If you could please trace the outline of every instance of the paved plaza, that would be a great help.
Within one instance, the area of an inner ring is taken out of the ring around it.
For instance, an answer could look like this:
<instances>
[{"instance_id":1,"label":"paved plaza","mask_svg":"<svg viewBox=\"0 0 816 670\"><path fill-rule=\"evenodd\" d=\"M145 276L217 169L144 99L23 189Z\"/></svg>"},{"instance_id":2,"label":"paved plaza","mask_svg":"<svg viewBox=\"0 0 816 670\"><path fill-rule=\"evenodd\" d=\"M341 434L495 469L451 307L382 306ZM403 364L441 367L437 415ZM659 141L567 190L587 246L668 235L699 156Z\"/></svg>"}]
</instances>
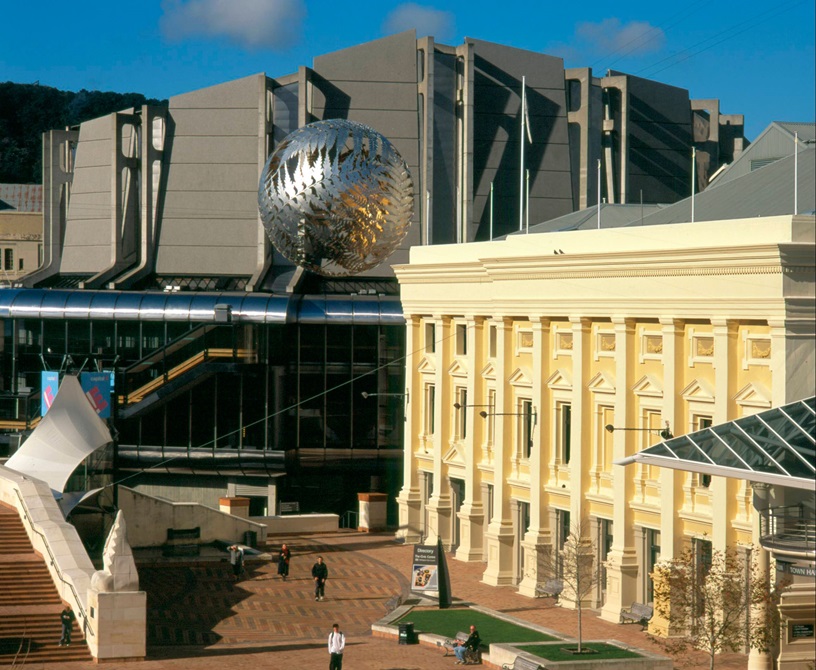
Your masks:
<instances>
[{"instance_id":1,"label":"paved plaza","mask_svg":"<svg viewBox=\"0 0 816 670\"><path fill-rule=\"evenodd\" d=\"M276 575L276 561L248 561L248 577L235 584L227 559L192 562L188 560L140 566L141 587L148 591L148 661L104 664L103 668L130 670L213 670L227 667L261 669L326 668L329 659L325 641L333 622L338 622L347 637L344 670L417 670L455 667L453 657L444 657L439 649L420 645L400 646L395 639L378 638L371 635L371 624L386 614L385 602L395 594L408 595L412 548L393 541L393 534L367 534L343 531L337 533L273 538L272 551L283 541L292 549L291 572L285 583ZM449 558L453 596L573 636L577 614L543 599L535 600L517 595L512 587L490 587L480 582L484 564L461 562ZM631 645L662 652L637 625L612 625L584 611L584 639L617 639ZM315 602L310 571L317 555L323 555L330 571L324 602ZM717 667L732 670L746 667L747 656L732 654L719 657ZM695 670L709 667L704 654L694 654L683 667ZM58 665L66 670L88 670L96 664L72 662ZM25 666L53 670L56 664ZM482 637L489 643L490 632L482 629Z\"/></svg>"}]
</instances>

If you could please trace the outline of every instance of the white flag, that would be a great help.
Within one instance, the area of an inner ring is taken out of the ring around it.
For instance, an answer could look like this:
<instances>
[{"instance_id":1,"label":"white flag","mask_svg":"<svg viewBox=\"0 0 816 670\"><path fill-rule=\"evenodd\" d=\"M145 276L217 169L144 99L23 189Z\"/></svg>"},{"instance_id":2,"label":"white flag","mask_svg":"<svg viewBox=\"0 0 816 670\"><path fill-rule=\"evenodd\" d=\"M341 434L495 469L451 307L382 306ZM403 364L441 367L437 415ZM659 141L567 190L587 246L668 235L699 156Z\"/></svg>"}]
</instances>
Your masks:
<instances>
[{"instance_id":1,"label":"white flag","mask_svg":"<svg viewBox=\"0 0 816 670\"><path fill-rule=\"evenodd\" d=\"M528 142L531 143L533 142L531 134L529 112L526 96L526 85L527 84L523 83L522 99L523 115L523 122L525 126Z\"/></svg>"}]
</instances>

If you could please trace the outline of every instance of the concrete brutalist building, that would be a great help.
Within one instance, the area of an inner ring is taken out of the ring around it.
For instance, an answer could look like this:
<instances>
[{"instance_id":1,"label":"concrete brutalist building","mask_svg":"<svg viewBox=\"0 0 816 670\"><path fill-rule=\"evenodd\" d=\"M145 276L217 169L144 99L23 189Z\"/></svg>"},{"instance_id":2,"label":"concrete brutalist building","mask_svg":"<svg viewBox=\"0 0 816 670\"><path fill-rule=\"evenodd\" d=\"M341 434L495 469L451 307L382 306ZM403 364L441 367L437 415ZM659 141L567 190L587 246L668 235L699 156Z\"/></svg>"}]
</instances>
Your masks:
<instances>
[{"instance_id":1,"label":"concrete brutalist building","mask_svg":"<svg viewBox=\"0 0 816 670\"><path fill-rule=\"evenodd\" d=\"M690 192L691 146L698 146L698 186L743 149L742 116L721 116L717 100L691 101L686 90L618 73L596 77L590 69L566 70L560 58L469 38L454 48L410 31L315 58L313 65L284 76L254 75L170 98L166 106L149 106L108 115L43 137L43 263L17 287L0 292L0 318L6 322L1 389L9 400L4 429L25 431L32 417L20 415L18 399L37 394L42 367L116 370L118 469L142 473L129 484L148 493L213 504L220 495L248 494L257 513L272 513L280 496L301 502L301 508L353 509L355 492L372 486L398 492L405 396L404 369L388 363L404 356L404 323L391 264L406 263L411 246L484 240L518 230L521 222L539 223L597 203L597 160L601 160L601 197L613 203L678 201ZM401 246L383 266L349 279L295 278L294 268L270 244L258 217L258 179L267 157L287 134L308 122L343 117L369 125L386 136L402 154L415 178L414 224ZM520 162L522 76L525 80L529 131L523 169ZM337 495L314 495L326 467L342 474L331 479ZM269 484L280 473L287 473L283 487ZM196 355L203 362L182 367Z\"/></svg>"}]
</instances>

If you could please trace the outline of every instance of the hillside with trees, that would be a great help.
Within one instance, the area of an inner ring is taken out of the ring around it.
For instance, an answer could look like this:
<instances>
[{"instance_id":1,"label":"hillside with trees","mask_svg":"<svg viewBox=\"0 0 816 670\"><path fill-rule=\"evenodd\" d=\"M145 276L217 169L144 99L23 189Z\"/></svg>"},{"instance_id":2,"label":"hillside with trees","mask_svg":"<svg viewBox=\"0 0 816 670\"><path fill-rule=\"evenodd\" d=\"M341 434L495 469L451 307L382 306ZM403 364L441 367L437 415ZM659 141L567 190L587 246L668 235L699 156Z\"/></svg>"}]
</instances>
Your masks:
<instances>
[{"instance_id":1,"label":"hillside with trees","mask_svg":"<svg viewBox=\"0 0 816 670\"><path fill-rule=\"evenodd\" d=\"M77 92L65 91L36 84L20 84L5 82L0 84L0 183L40 183L42 162L42 133L49 130L74 126L84 121L118 111L144 105L161 105L167 102L148 98L138 93L122 93L81 90Z\"/></svg>"}]
</instances>

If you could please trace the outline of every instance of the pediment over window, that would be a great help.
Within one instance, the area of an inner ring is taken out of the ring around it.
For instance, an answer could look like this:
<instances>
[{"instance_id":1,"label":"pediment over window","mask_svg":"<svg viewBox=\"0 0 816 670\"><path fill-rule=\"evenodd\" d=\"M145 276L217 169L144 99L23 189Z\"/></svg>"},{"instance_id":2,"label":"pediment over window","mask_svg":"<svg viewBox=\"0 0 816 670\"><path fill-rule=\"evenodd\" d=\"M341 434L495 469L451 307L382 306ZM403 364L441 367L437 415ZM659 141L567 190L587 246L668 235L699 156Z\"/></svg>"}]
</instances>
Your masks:
<instances>
[{"instance_id":1,"label":"pediment over window","mask_svg":"<svg viewBox=\"0 0 816 670\"><path fill-rule=\"evenodd\" d=\"M564 369L557 369L545 382L548 387L553 390L557 390L572 391L573 386L572 382L572 378L569 372Z\"/></svg>"},{"instance_id":2,"label":"pediment over window","mask_svg":"<svg viewBox=\"0 0 816 670\"><path fill-rule=\"evenodd\" d=\"M533 382L533 377L531 371L524 367L519 367L509 376L508 382L513 386L531 387Z\"/></svg>"},{"instance_id":3,"label":"pediment over window","mask_svg":"<svg viewBox=\"0 0 816 670\"><path fill-rule=\"evenodd\" d=\"M633 391L637 396L654 397L663 397L663 387L659 380L653 376L646 374L633 386Z\"/></svg>"},{"instance_id":4,"label":"pediment over window","mask_svg":"<svg viewBox=\"0 0 816 670\"><path fill-rule=\"evenodd\" d=\"M734 398L735 402L741 406L746 407L766 409L772 406L771 396L765 387L758 383L752 382L747 385L736 394Z\"/></svg>"},{"instance_id":5,"label":"pediment over window","mask_svg":"<svg viewBox=\"0 0 816 670\"><path fill-rule=\"evenodd\" d=\"M496 378L496 370L494 364L491 362L486 365L481 371L481 375L484 379L488 379L495 380Z\"/></svg>"},{"instance_id":6,"label":"pediment over window","mask_svg":"<svg viewBox=\"0 0 816 670\"><path fill-rule=\"evenodd\" d=\"M448 451L444 453L442 459L443 463L450 465L465 465L465 459L464 450L459 448L461 446L455 443L450 446Z\"/></svg>"},{"instance_id":7,"label":"pediment over window","mask_svg":"<svg viewBox=\"0 0 816 670\"><path fill-rule=\"evenodd\" d=\"M681 396L687 401L708 402L714 402L715 398L713 389L707 381L700 379L695 379L681 392Z\"/></svg>"},{"instance_id":8,"label":"pediment over window","mask_svg":"<svg viewBox=\"0 0 816 670\"><path fill-rule=\"evenodd\" d=\"M436 374L436 368L434 363L431 359L427 357L423 357L418 366L417 369L418 372L424 374Z\"/></svg>"},{"instance_id":9,"label":"pediment over window","mask_svg":"<svg viewBox=\"0 0 816 670\"><path fill-rule=\"evenodd\" d=\"M589 390L598 393L615 393L616 389L614 378L610 374L603 372L599 372L590 380L587 386Z\"/></svg>"},{"instance_id":10,"label":"pediment over window","mask_svg":"<svg viewBox=\"0 0 816 670\"><path fill-rule=\"evenodd\" d=\"M467 377L469 373L468 369L460 359L456 359L453 363L448 369L448 375L456 377Z\"/></svg>"}]
</instances>

